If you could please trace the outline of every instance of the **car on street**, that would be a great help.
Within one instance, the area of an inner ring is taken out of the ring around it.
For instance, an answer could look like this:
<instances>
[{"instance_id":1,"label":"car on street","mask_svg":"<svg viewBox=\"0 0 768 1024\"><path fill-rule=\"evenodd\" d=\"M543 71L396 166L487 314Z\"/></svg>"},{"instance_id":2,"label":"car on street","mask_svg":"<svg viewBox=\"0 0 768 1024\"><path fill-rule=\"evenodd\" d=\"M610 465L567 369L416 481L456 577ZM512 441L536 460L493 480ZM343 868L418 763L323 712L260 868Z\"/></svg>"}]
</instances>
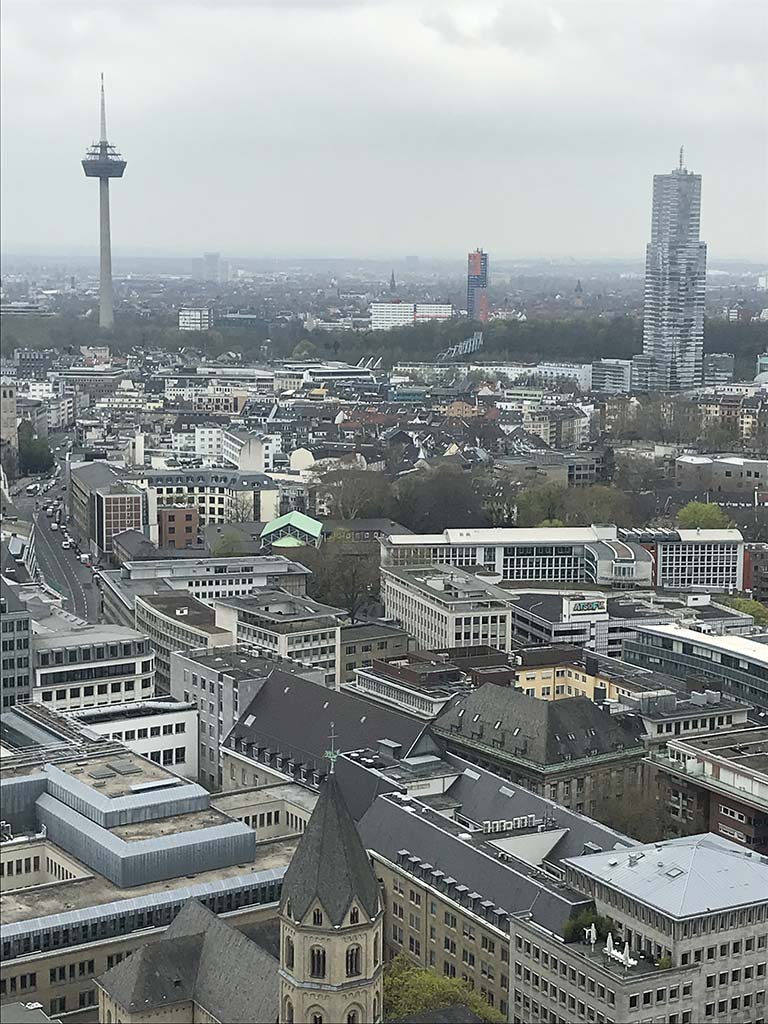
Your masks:
<instances>
[{"instance_id":1,"label":"car on street","mask_svg":"<svg viewBox=\"0 0 768 1024\"><path fill-rule=\"evenodd\" d=\"M66 550L70 549L72 545L70 539L66 539L62 541L61 545L62 549Z\"/></svg>"},{"instance_id":2,"label":"car on street","mask_svg":"<svg viewBox=\"0 0 768 1024\"><path fill-rule=\"evenodd\" d=\"M57 523L55 521L50 523L50 529L53 531L58 531L59 527Z\"/></svg>"}]
</instances>

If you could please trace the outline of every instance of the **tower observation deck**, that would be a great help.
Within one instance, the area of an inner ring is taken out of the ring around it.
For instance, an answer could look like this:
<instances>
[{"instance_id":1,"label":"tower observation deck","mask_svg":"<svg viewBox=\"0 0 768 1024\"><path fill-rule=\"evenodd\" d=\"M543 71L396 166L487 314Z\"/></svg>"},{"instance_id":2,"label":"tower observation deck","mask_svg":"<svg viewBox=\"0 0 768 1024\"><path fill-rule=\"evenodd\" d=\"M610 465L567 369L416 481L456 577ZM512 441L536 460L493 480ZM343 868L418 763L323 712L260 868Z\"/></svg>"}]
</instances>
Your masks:
<instances>
[{"instance_id":1,"label":"tower observation deck","mask_svg":"<svg viewBox=\"0 0 768 1024\"><path fill-rule=\"evenodd\" d=\"M82 161L82 166L86 177L98 178L100 187L100 289L99 324L101 328L112 329L114 320L113 307L113 292L111 258L110 210L109 201L109 178L121 178L126 166L126 162L116 148L107 141L104 84L102 74L101 79L100 112L100 139L89 147Z\"/></svg>"}]
</instances>

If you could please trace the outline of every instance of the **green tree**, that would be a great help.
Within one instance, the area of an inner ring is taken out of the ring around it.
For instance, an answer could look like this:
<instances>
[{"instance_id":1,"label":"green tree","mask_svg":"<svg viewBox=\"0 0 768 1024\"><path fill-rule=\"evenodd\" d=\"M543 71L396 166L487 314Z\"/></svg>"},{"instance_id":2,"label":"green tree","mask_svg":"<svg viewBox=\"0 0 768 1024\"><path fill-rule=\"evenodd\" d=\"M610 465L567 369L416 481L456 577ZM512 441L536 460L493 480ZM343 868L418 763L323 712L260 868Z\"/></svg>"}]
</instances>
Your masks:
<instances>
[{"instance_id":1,"label":"green tree","mask_svg":"<svg viewBox=\"0 0 768 1024\"><path fill-rule=\"evenodd\" d=\"M416 533L431 533L440 532L447 528L475 527L487 524L482 498L474 484L472 475L450 465L411 473L401 478L397 483L395 495L394 518Z\"/></svg>"},{"instance_id":2,"label":"green tree","mask_svg":"<svg viewBox=\"0 0 768 1024\"><path fill-rule=\"evenodd\" d=\"M291 358L295 360L313 358L318 355L318 351L313 342L308 339L301 339L295 346L291 354Z\"/></svg>"},{"instance_id":3,"label":"green tree","mask_svg":"<svg viewBox=\"0 0 768 1024\"><path fill-rule=\"evenodd\" d=\"M54 458L46 440L34 436L34 429L29 421L22 421L18 429L18 468L21 475L44 473L51 469L54 464Z\"/></svg>"},{"instance_id":4,"label":"green tree","mask_svg":"<svg viewBox=\"0 0 768 1024\"><path fill-rule=\"evenodd\" d=\"M489 1024L500 1024L505 1019L500 1012L490 1006L478 992L470 988L468 983L457 978L449 978L417 966L401 954L388 963L384 972L383 995L384 1019L396 1019L420 1014L454 1005L464 1005Z\"/></svg>"},{"instance_id":5,"label":"green tree","mask_svg":"<svg viewBox=\"0 0 768 1024\"><path fill-rule=\"evenodd\" d=\"M756 624L762 626L768 626L768 607L764 604L758 601L746 598L718 596L717 603L731 607L736 610L753 616Z\"/></svg>"},{"instance_id":6,"label":"green tree","mask_svg":"<svg viewBox=\"0 0 768 1024\"><path fill-rule=\"evenodd\" d=\"M517 516L516 525L520 527L534 527L543 521L552 520L564 520L567 506L567 488L557 484L546 484L525 489L517 498Z\"/></svg>"},{"instance_id":7,"label":"green tree","mask_svg":"<svg viewBox=\"0 0 768 1024\"><path fill-rule=\"evenodd\" d=\"M727 528L732 524L728 515L718 504L692 501L680 509L677 518L678 526L684 529L722 529Z\"/></svg>"},{"instance_id":8,"label":"green tree","mask_svg":"<svg viewBox=\"0 0 768 1024\"><path fill-rule=\"evenodd\" d=\"M392 485L383 475L367 470L339 469L326 472L320 476L317 489L325 500L331 518L346 520L358 518L375 518L388 516L393 502Z\"/></svg>"},{"instance_id":9,"label":"green tree","mask_svg":"<svg viewBox=\"0 0 768 1024\"><path fill-rule=\"evenodd\" d=\"M292 550L291 557L307 567L312 573L307 582L307 592L312 598L326 604L345 609L354 623L369 603L379 598L380 556L378 544L349 542L335 534L318 548L308 547Z\"/></svg>"},{"instance_id":10,"label":"green tree","mask_svg":"<svg viewBox=\"0 0 768 1024\"><path fill-rule=\"evenodd\" d=\"M618 488L597 484L593 486L570 488L566 496L566 507L565 520L568 526L588 526L594 523L611 523L622 527L633 525L633 513L630 498Z\"/></svg>"}]
</instances>

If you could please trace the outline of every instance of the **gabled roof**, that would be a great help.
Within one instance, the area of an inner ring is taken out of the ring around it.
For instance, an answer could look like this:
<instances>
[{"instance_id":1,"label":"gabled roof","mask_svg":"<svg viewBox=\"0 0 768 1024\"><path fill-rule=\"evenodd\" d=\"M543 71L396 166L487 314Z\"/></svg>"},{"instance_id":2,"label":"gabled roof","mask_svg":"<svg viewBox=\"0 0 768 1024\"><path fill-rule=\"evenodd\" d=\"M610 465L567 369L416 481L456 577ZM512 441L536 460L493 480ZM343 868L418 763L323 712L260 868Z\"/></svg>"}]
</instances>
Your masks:
<instances>
[{"instance_id":1,"label":"gabled roof","mask_svg":"<svg viewBox=\"0 0 768 1024\"><path fill-rule=\"evenodd\" d=\"M298 511L292 511L273 520L265 525L261 533L262 540L279 530L288 527L292 527L316 538L322 533L322 523Z\"/></svg>"},{"instance_id":2,"label":"gabled roof","mask_svg":"<svg viewBox=\"0 0 768 1024\"><path fill-rule=\"evenodd\" d=\"M644 728L640 719L633 716L611 716L586 697L571 697L550 701L528 696L516 690L487 683L475 691L452 699L432 724L435 729L456 738L478 742L488 747L497 746L499 751L543 766L586 757L592 752L604 754L641 744Z\"/></svg>"},{"instance_id":3,"label":"gabled roof","mask_svg":"<svg viewBox=\"0 0 768 1024\"><path fill-rule=\"evenodd\" d=\"M427 734L426 721L345 692L331 689L276 668L243 711L227 738L228 746L236 742L261 744L282 752L295 760L321 767L333 722L342 750L377 749L380 740L391 740L402 748L397 756L408 757L419 743L420 752L435 750L434 742Z\"/></svg>"},{"instance_id":4,"label":"gabled roof","mask_svg":"<svg viewBox=\"0 0 768 1024\"><path fill-rule=\"evenodd\" d=\"M379 911L379 893L377 879L334 774L330 773L321 789L319 798L283 880L281 910L286 913L290 902L290 918L301 922L317 900L334 926L342 924L355 899L371 920Z\"/></svg>"},{"instance_id":5,"label":"gabled roof","mask_svg":"<svg viewBox=\"0 0 768 1024\"><path fill-rule=\"evenodd\" d=\"M160 939L142 946L99 978L99 984L111 998L132 1015L193 1000L216 1020L230 1024L246 1024L253 1021L277 1020L279 1001L278 960L193 899L185 905Z\"/></svg>"}]
</instances>

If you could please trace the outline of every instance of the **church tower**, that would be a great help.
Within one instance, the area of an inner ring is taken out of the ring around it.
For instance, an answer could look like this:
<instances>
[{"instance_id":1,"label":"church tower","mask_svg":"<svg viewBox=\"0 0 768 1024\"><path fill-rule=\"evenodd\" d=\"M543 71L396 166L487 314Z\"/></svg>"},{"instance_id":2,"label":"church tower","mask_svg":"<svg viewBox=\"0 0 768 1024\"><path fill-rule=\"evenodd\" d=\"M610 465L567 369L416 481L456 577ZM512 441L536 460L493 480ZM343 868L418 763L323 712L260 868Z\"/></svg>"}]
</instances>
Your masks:
<instances>
[{"instance_id":1,"label":"church tower","mask_svg":"<svg viewBox=\"0 0 768 1024\"><path fill-rule=\"evenodd\" d=\"M383 911L377 879L333 772L334 753L330 753L331 770L324 782L316 806L285 875L280 903L281 963L280 972L281 984L280 1024L378 1024L382 1017Z\"/></svg>"}]
</instances>

